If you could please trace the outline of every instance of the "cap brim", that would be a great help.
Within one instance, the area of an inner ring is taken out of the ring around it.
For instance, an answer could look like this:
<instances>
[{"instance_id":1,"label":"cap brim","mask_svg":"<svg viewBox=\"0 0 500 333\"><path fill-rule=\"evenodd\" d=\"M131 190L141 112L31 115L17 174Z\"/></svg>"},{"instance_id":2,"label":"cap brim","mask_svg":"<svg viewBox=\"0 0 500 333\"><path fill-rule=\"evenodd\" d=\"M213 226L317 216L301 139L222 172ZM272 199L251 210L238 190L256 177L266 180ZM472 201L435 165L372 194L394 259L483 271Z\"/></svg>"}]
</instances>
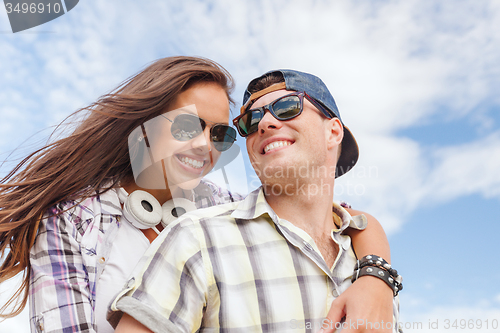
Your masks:
<instances>
[{"instance_id":1,"label":"cap brim","mask_svg":"<svg viewBox=\"0 0 500 333\"><path fill-rule=\"evenodd\" d=\"M344 136L342 142L341 153L337 162L336 171L336 178L337 178L351 170L357 162L359 155L358 145L351 132L345 125L344 127Z\"/></svg>"}]
</instances>

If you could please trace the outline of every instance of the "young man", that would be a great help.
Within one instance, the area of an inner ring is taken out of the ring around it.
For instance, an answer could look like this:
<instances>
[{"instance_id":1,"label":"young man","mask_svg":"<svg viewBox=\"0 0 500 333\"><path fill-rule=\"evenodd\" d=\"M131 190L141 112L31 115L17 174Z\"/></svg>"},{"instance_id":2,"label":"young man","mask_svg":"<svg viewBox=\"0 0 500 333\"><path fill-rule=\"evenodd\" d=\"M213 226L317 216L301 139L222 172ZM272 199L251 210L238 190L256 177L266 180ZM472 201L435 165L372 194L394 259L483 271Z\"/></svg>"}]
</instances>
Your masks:
<instances>
[{"instance_id":1,"label":"young man","mask_svg":"<svg viewBox=\"0 0 500 333\"><path fill-rule=\"evenodd\" d=\"M241 202L215 207L185 215L154 243L126 288L111 305L112 311L128 313L117 328L117 332L138 332L143 331L170 332L216 331L235 332L302 332L331 331L341 327L346 331L395 331L398 317L397 297L394 297L394 311L389 310L391 299L399 291L400 277L382 258L368 256L357 262L349 237L344 234L346 227L365 229L367 222L365 215L352 216L340 205L332 204L335 178L350 170L357 161L358 149L353 136L343 124L333 98L321 79L309 74L288 70L268 72L250 83L245 94L241 115L234 120L240 134L246 138L249 157L263 185ZM379 301L381 307L369 312L369 318L356 317L360 309L332 307L333 313L328 314L329 305L350 286L352 276L362 279L378 279L389 286Z\"/></svg>"}]
</instances>

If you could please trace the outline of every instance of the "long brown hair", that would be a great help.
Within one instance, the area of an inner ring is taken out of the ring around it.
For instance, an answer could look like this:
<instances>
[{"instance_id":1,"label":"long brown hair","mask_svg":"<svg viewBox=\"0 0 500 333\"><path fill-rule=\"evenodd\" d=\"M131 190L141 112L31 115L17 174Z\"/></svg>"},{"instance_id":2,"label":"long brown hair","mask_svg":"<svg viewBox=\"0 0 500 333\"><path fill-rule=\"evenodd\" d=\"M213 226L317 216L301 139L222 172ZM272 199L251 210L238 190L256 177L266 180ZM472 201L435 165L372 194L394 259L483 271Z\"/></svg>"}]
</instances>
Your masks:
<instances>
[{"instance_id":1,"label":"long brown hair","mask_svg":"<svg viewBox=\"0 0 500 333\"><path fill-rule=\"evenodd\" d=\"M179 56L161 59L154 62L142 71L124 82L110 93L103 96L96 102L72 114L63 123L83 114L86 116L69 136L48 144L26 157L6 176L0 180L0 262L0 283L11 278L24 271L22 284L8 302L0 308L0 318L12 317L20 313L27 303L30 272L29 252L35 241L41 216L51 206L78 193L83 199L97 193L103 193L120 182L131 182L133 178L129 155L127 138L134 128L146 121L163 113L180 92L199 82L215 82L227 91L228 99L234 85L233 80L227 71L215 62L203 58Z\"/></svg>"}]
</instances>

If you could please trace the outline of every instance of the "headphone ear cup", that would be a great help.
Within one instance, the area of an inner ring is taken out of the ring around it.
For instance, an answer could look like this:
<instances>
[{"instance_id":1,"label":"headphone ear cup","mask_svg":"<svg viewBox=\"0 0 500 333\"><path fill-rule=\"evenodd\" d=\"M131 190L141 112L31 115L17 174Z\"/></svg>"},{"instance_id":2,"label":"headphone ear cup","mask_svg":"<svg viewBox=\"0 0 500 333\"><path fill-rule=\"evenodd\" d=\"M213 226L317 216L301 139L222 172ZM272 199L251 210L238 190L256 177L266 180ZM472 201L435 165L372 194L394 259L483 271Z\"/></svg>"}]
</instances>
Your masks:
<instances>
[{"instance_id":1,"label":"headphone ear cup","mask_svg":"<svg viewBox=\"0 0 500 333\"><path fill-rule=\"evenodd\" d=\"M162 206L163 215L162 220L162 225L165 227L173 221L187 212L191 211L196 210L195 204L191 201L187 199L183 198L176 198L165 202Z\"/></svg>"},{"instance_id":2,"label":"headphone ear cup","mask_svg":"<svg viewBox=\"0 0 500 333\"><path fill-rule=\"evenodd\" d=\"M154 227L162 221L162 207L155 197L146 191L136 190L130 194L124 204L123 212L126 219L135 227L141 229L146 229Z\"/></svg>"}]
</instances>

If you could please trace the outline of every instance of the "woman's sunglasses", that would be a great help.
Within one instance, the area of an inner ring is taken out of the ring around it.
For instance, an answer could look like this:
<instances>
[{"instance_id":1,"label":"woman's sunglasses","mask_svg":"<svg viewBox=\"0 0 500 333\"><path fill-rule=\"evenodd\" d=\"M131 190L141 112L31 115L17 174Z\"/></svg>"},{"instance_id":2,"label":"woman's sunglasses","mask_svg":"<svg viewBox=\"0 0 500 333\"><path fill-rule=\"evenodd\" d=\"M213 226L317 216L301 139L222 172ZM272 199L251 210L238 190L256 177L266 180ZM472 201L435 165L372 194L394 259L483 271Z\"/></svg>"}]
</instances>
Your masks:
<instances>
[{"instance_id":1,"label":"woman's sunglasses","mask_svg":"<svg viewBox=\"0 0 500 333\"><path fill-rule=\"evenodd\" d=\"M193 114L185 113L177 115L173 121L164 115L163 116L172 123L171 128L171 133L174 138L179 141L188 141L203 133L207 125L205 120ZM236 130L228 125L222 124L215 124L210 129L210 138L215 148L220 152L228 150L232 145L236 138Z\"/></svg>"},{"instance_id":2,"label":"woman's sunglasses","mask_svg":"<svg viewBox=\"0 0 500 333\"><path fill-rule=\"evenodd\" d=\"M305 92L293 92L293 93L283 96L264 106L252 109L249 109L239 116L234 119L233 122L241 136L244 137L256 132L258 129L258 125L264 116L266 111L268 111L278 120L283 121L292 119L300 115L303 110L303 103L304 97L307 99L316 107L328 118L332 118L332 115L322 106Z\"/></svg>"}]
</instances>

